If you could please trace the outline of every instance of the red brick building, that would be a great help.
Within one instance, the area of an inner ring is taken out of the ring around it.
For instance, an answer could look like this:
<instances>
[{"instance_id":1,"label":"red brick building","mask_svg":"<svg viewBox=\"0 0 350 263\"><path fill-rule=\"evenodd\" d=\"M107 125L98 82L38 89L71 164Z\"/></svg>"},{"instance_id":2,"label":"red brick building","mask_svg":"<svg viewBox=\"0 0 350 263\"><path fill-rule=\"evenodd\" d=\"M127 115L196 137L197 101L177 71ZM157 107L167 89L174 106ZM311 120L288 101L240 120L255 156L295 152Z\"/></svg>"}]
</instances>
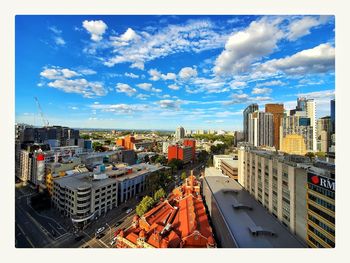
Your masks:
<instances>
[{"instance_id":1,"label":"red brick building","mask_svg":"<svg viewBox=\"0 0 350 263\"><path fill-rule=\"evenodd\" d=\"M173 159L177 159L182 160L185 164L191 161L192 160L194 160L192 147L188 146L180 146L176 144L177 145L172 145L168 146L168 161L172 160Z\"/></svg>"},{"instance_id":2,"label":"red brick building","mask_svg":"<svg viewBox=\"0 0 350 263\"><path fill-rule=\"evenodd\" d=\"M159 202L156 206L141 217L135 216L131 226L125 229L121 229L117 230L116 235L117 239L116 243L116 247L121 248L212 248L216 247L216 243L214 239L200 192L200 184L192 174L183 185L173 190L167 200Z\"/></svg>"},{"instance_id":3,"label":"red brick building","mask_svg":"<svg viewBox=\"0 0 350 263\"><path fill-rule=\"evenodd\" d=\"M192 149L192 161L195 161L196 154L195 156L196 148L196 141L192 139L184 139L183 144L185 146L190 146Z\"/></svg>"}]
</instances>

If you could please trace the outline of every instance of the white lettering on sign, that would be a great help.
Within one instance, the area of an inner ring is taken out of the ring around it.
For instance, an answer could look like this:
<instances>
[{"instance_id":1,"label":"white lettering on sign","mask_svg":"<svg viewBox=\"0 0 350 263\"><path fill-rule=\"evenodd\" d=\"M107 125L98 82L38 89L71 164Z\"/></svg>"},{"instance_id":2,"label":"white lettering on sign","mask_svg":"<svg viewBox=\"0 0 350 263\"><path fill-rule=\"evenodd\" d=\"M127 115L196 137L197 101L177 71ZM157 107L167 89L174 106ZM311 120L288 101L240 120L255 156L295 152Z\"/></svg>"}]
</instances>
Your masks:
<instances>
[{"instance_id":1,"label":"white lettering on sign","mask_svg":"<svg viewBox=\"0 0 350 263\"><path fill-rule=\"evenodd\" d=\"M329 181L331 180L325 179L320 177L320 185L324 187L325 188L330 189L334 191L335 191L335 182Z\"/></svg>"}]
</instances>

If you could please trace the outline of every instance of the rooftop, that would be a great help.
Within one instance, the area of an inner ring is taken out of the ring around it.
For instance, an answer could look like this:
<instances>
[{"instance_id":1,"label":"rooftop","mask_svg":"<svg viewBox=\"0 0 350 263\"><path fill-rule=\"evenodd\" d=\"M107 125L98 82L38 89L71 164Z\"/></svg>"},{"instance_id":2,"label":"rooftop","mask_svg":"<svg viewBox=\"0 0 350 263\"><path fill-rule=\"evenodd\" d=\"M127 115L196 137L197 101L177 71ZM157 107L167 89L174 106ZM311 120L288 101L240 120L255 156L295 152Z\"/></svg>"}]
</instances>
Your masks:
<instances>
[{"instance_id":1,"label":"rooftop","mask_svg":"<svg viewBox=\"0 0 350 263\"><path fill-rule=\"evenodd\" d=\"M225 221L228 226L233 237L238 247L243 248L301 248L306 246L299 240L285 227L275 218L260 204L237 182L231 178L220 176L205 176L204 179L207 183L222 214Z\"/></svg>"},{"instance_id":2,"label":"rooftop","mask_svg":"<svg viewBox=\"0 0 350 263\"><path fill-rule=\"evenodd\" d=\"M205 168L205 174L206 178L208 176L220 176L226 178L228 178L228 176L223 175L222 172L214 167L208 167L210 168Z\"/></svg>"},{"instance_id":3,"label":"rooftop","mask_svg":"<svg viewBox=\"0 0 350 263\"><path fill-rule=\"evenodd\" d=\"M221 163L225 163L230 166L235 168L238 167L238 162L239 164L238 160L230 159L226 159L221 161L223 162Z\"/></svg>"},{"instance_id":4,"label":"rooftop","mask_svg":"<svg viewBox=\"0 0 350 263\"><path fill-rule=\"evenodd\" d=\"M72 189L76 189L80 187L90 187L90 186L94 189L109 185L117 181L116 180L115 178L109 178L98 180L93 180L94 173L89 172L87 173L75 174L69 175L63 176L65 177L57 178L54 183L58 183L60 186Z\"/></svg>"}]
</instances>

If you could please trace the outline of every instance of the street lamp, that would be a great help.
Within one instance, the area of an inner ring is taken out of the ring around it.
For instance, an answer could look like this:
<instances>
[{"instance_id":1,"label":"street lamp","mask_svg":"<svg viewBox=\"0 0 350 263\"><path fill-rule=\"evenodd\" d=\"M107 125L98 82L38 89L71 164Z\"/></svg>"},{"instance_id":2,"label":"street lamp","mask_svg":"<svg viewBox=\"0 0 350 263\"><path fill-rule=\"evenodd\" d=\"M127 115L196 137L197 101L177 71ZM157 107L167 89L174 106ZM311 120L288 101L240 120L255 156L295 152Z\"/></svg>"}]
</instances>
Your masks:
<instances>
[{"instance_id":1,"label":"street lamp","mask_svg":"<svg viewBox=\"0 0 350 263\"><path fill-rule=\"evenodd\" d=\"M112 230L108 223L105 224L109 227L110 231L110 240L112 240Z\"/></svg>"}]
</instances>

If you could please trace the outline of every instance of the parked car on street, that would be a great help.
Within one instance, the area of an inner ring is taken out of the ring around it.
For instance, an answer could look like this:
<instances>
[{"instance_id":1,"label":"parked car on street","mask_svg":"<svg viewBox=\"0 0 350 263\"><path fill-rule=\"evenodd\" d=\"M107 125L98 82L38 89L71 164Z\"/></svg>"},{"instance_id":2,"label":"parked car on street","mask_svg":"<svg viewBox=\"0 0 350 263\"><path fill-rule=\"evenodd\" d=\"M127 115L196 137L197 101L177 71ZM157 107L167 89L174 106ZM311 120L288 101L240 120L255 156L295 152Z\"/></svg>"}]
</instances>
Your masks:
<instances>
[{"instance_id":1,"label":"parked car on street","mask_svg":"<svg viewBox=\"0 0 350 263\"><path fill-rule=\"evenodd\" d=\"M130 209L126 210L126 214L129 214L132 210L132 208L128 208Z\"/></svg>"}]
</instances>

